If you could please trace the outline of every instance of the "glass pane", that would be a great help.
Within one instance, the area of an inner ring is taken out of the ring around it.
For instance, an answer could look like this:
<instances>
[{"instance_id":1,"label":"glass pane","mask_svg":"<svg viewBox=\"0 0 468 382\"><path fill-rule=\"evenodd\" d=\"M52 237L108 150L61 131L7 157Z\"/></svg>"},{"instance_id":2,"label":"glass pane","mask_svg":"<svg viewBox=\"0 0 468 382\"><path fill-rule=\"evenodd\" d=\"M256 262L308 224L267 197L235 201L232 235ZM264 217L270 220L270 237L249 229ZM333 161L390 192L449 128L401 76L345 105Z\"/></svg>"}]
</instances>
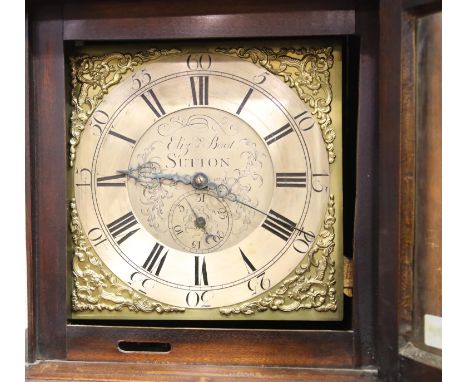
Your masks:
<instances>
[{"instance_id":1,"label":"glass pane","mask_svg":"<svg viewBox=\"0 0 468 382\"><path fill-rule=\"evenodd\" d=\"M425 315L442 316L441 249L442 207L441 202L442 184L441 103L441 31L442 23L441 12L419 18L417 25L417 115L416 138L416 181L415 210L416 214L415 229L414 309L413 318L413 342L417 347L441 355L441 351L434 346L428 346L428 334L433 337L435 333L429 333L430 328L425 321Z\"/></svg>"}]
</instances>

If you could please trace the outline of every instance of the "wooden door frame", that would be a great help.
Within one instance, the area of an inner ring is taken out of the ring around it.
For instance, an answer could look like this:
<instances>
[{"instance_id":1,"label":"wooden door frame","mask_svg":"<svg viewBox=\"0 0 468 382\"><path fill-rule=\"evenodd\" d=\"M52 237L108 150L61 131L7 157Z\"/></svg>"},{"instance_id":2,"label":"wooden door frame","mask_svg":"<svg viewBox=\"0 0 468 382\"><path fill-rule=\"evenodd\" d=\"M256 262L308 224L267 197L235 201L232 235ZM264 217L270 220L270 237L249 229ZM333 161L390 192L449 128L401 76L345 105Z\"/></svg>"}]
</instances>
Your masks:
<instances>
[{"instance_id":1,"label":"wooden door frame","mask_svg":"<svg viewBox=\"0 0 468 382\"><path fill-rule=\"evenodd\" d=\"M176 339L184 350L173 358L174 362L244 365L270 365L359 369L379 367L382 378L392 380L398 373L399 364L398 345L400 319L398 315L400 268L401 211L405 209L401 188L402 128L401 92L402 76L402 15L405 11L398 0L331 1L316 3L304 0L292 0L287 3L263 0L255 2L242 1L239 6L210 3L206 9L198 9L190 2L180 2L171 9L160 12L153 6L164 2L87 1L75 6L73 1L30 2L28 7L27 78L29 108L26 131L27 189L29 322L28 333L28 361L45 360L85 360L117 361L119 357L108 340L124 333L130 338ZM216 38L338 36L355 37L358 74L356 112L356 195L354 217L353 253L355 269L351 330L236 330L165 328L119 328L75 325L67 322L66 268L67 224L66 181L67 120L66 109L66 68L64 43L76 40L175 40L199 38ZM233 349L244 349L246 357L235 357L233 352L224 354L219 349L225 349L225 338L231 338L234 343ZM276 352L287 343L296 350L279 358ZM206 357L200 357L200 342L204 346ZM233 23L238 27L231 29L225 27ZM265 358L255 357L260 352Z\"/></svg>"}]
</instances>

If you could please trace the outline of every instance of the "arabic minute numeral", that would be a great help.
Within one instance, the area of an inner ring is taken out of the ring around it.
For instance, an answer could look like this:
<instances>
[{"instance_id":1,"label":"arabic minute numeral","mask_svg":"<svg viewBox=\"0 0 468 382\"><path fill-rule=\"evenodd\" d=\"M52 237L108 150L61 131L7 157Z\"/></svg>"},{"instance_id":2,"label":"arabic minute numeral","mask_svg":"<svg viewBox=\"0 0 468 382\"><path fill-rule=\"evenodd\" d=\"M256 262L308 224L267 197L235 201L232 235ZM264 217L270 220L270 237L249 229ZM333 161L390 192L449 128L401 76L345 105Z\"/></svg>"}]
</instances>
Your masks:
<instances>
[{"instance_id":1,"label":"arabic minute numeral","mask_svg":"<svg viewBox=\"0 0 468 382\"><path fill-rule=\"evenodd\" d=\"M109 119L109 115L105 112L101 110L96 110L93 115L92 119L93 123L92 122L92 127L97 129L99 132L99 136L101 136L103 131L103 127L108 123Z\"/></svg>"},{"instance_id":2,"label":"arabic minute numeral","mask_svg":"<svg viewBox=\"0 0 468 382\"><path fill-rule=\"evenodd\" d=\"M104 235L101 229L97 227L94 227L88 231L87 236L91 243L95 246L96 246L107 240Z\"/></svg>"},{"instance_id":3,"label":"arabic minute numeral","mask_svg":"<svg viewBox=\"0 0 468 382\"><path fill-rule=\"evenodd\" d=\"M317 192L321 192L324 190L328 191L328 187L323 185L320 180L322 176L323 177L326 176L328 177L330 175L323 173L319 174L312 174L312 186L313 190Z\"/></svg>"},{"instance_id":4,"label":"arabic minute numeral","mask_svg":"<svg viewBox=\"0 0 468 382\"><path fill-rule=\"evenodd\" d=\"M87 168L82 168L79 172L77 168L76 171L75 175L77 178L79 173L80 174L80 178L82 183L76 183L75 186L91 186L91 178L92 174L90 170Z\"/></svg>"},{"instance_id":5,"label":"arabic minute numeral","mask_svg":"<svg viewBox=\"0 0 468 382\"><path fill-rule=\"evenodd\" d=\"M270 288L271 284L271 280L270 279L265 277L265 271L257 276L248 280L247 285L248 289L252 292L252 296L258 293L260 288L261 292L262 292Z\"/></svg>"},{"instance_id":6,"label":"arabic minute numeral","mask_svg":"<svg viewBox=\"0 0 468 382\"><path fill-rule=\"evenodd\" d=\"M297 121L298 125L302 132L303 131L307 131L312 129L315 125L315 120L309 115L307 115L307 111L303 111L305 112L300 113L293 118Z\"/></svg>"},{"instance_id":7,"label":"arabic minute numeral","mask_svg":"<svg viewBox=\"0 0 468 382\"><path fill-rule=\"evenodd\" d=\"M186 301L187 306L192 308L197 307L200 305L202 307L209 307L211 306L207 303L208 301L208 291L191 291L187 293L185 301Z\"/></svg>"},{"instance_id":8,"label":"arabic minute numeral","mask_svg":"<svg viewBox=\"0 0 468 382\"><path fill-rule=\"evenodd\" d=\"M151 82L151 75L145 71L145 68L138 73L136 73L132 75L132 79L133 83L132 84L132 88L133 90L137 90Z\"/></svg>"},{"instance_id":9,"label":"arabic minute numeral","mask_svg":"<svg viewBox=\"0 0 468 382\"><path fill-rule=\"evenodd\" d=\"M190 54L188 57L186 62L187 64L188 69L193 70L206 70L210 69L212 63L212 59L210 55L208 54Z\"/></svg>"},{"instance_id":10,"label":"arabic minute numeral","mask_svg":"<svg viewBox=\"0 0 468 382\"><path fill-rule=\"evenodd\" d=\"M306 231L302 228L297 237L294 241L292 246L298 253L302 255L306 253L315 239L315 234L311 231Z\"/></svg>"}]
</instances>

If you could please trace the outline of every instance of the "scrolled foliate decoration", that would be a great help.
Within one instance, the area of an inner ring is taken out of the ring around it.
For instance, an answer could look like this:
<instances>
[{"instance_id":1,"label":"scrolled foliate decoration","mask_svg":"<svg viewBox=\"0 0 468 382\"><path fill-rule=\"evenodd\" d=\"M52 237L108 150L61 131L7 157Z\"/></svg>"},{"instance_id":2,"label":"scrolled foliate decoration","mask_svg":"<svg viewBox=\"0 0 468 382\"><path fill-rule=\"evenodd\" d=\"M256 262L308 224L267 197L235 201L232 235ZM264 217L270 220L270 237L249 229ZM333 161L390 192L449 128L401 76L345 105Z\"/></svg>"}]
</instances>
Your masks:
<instances>
[{"instance_id":1,"label":"scrolled foliate decoration","mask_svg":"<svg viewBox=\"0 0 468 382\"><path fill-rule=\"evenodd\" d=\"M70 229L74 245L73 268L74 286L72 294L72 309L75 311L92 311L96 310L101 311L105 310L110 311L120 311L124 308L136 312L153 312L160 313L183 312L184 308L165 305L148 298L142 294L127 286L123 283L111 272L107 268L93 251L88 244L80 222L75 199L72 199L70 203L71 216L70 223Z\"/></svg>"},{"instance_id":2,"label":"scrolled foliate decoration","mask_svg":"<svg viewBox=\"0 0 468 382\"><path fill-rule=\"evenodd\" d=\"M335 270L335 262L331 257L335 244L334 224L336 220L335 215L335 205L334 196L330 195L327 211L322 228L313 245L309 250L301 263L296 269L294 275L285 280L274 290L255 300L240 305L221 308L220 313L224 315L237 314L251 315L255 313L267 311L267 310L289 312L304 309L313 309L318 312L333 311L337 310Z\"/></svg>"},{"instance_id":3,"label":"scrolled foliate decoration","mask_svg":"<svg viewBox=\"0 0 468 382\"><path fill-rule=\"evenodd\" d=\"M103 98L108 92L110 87L120 82L124 74L130 71L133 71L135 67L149 61L156 60L161 57L180 52L174 49L166 50L149 49L147 51L135 54L114 53L96 57L86 56L71 58L72 90L72 104L73 108L71 118L71 131L69 161L71 168L74 163L76 152L76 147L79 143L81 135L89 118Z\"/></svg>"},{"instance_id":4,"label":"scrolled foliate decoration","mask_svg":"<svg viewBox=\"0 0 468 382\"><path fill-rule=\"evenodd\" d=\"M298 49L292 48L271 49L267 48L235 48L229 49L219 48L215 51L242 58L248 59L254 63L262 66L270 72L282 78L286 84L295 89L301 99L309 106L311 113L316 119L321 128L322 136L326 145L330 164L334 162L336 155L334 149L334 142L336 134L332 126L330 114L333 95L330 80L330 73L334 60L331 46L322 49L302 48Z\"/></svg>"}]
</instances>

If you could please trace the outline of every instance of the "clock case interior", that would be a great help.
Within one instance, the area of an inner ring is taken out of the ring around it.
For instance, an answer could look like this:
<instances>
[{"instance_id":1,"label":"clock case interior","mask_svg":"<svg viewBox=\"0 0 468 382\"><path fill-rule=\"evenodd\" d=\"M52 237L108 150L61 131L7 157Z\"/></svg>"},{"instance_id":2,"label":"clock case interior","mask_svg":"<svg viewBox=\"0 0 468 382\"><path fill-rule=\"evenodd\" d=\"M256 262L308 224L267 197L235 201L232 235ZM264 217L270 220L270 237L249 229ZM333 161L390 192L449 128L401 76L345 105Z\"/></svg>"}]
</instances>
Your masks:
<instances>
[{"instance_id":1,"label":"clock case interior","mask_svg":"<svg viewBox=\"0 0 468 382\"><path fill-rule=\"evenodd\" d=\"M333 68L333 88L340 87L333 93L332 114L332 127L338 126L337 137L334 142L338 160L330 166L334 180L334 186L338 195L337 202L338 219L334 226L336 233L334 256L352 258L352 246L350 240L353 234L353 224L355 176L355 138L356 120L355 111L356 99L353 95L356 86L355 65L357 46L352 36L343 38L312 38L217 40L197 42L189 41L163 42L103 43L81 42L67 43L65 51L68 60L85 55L97 57L116 52L133 54L153 48L162 49L180 48L184 50L197 51L213 50L218 47L264 47L271 48L292 47L296 48L305 47L316 49L331 46L338 60ZM335 275L338 304L338 312L322 312L318 315L310 315L310 310L302 309L295 312L283 312L270 310L249 315L244 314L224 316L220 315L217 309L188 309L182 313L135 312L125 307L117 310L99 309L77 311L72 308L73 302L69 301L69 320L73 323L133 326L176 326L185 325L183 321L190 320L191 327L250 328L270 327L274 328L349 329L351 324L351 299L343 294L343 259L338 259ZM75 242L74 244L72 234L68 234L68 264L73 264ZM67 280L68 295L72 295L74 286L74 277L72 267L68 267ZM73 199L73 167L68 167L68 200ZM67 119L69 122L73 109L70 97L73 88L70 81L67 81L68 108ZM68 79L72 77L71 65L66 65ZM273 287L263 295L274 290ZM334 104L339 105L333 111Z\"/></svg>"}]
</instances>

